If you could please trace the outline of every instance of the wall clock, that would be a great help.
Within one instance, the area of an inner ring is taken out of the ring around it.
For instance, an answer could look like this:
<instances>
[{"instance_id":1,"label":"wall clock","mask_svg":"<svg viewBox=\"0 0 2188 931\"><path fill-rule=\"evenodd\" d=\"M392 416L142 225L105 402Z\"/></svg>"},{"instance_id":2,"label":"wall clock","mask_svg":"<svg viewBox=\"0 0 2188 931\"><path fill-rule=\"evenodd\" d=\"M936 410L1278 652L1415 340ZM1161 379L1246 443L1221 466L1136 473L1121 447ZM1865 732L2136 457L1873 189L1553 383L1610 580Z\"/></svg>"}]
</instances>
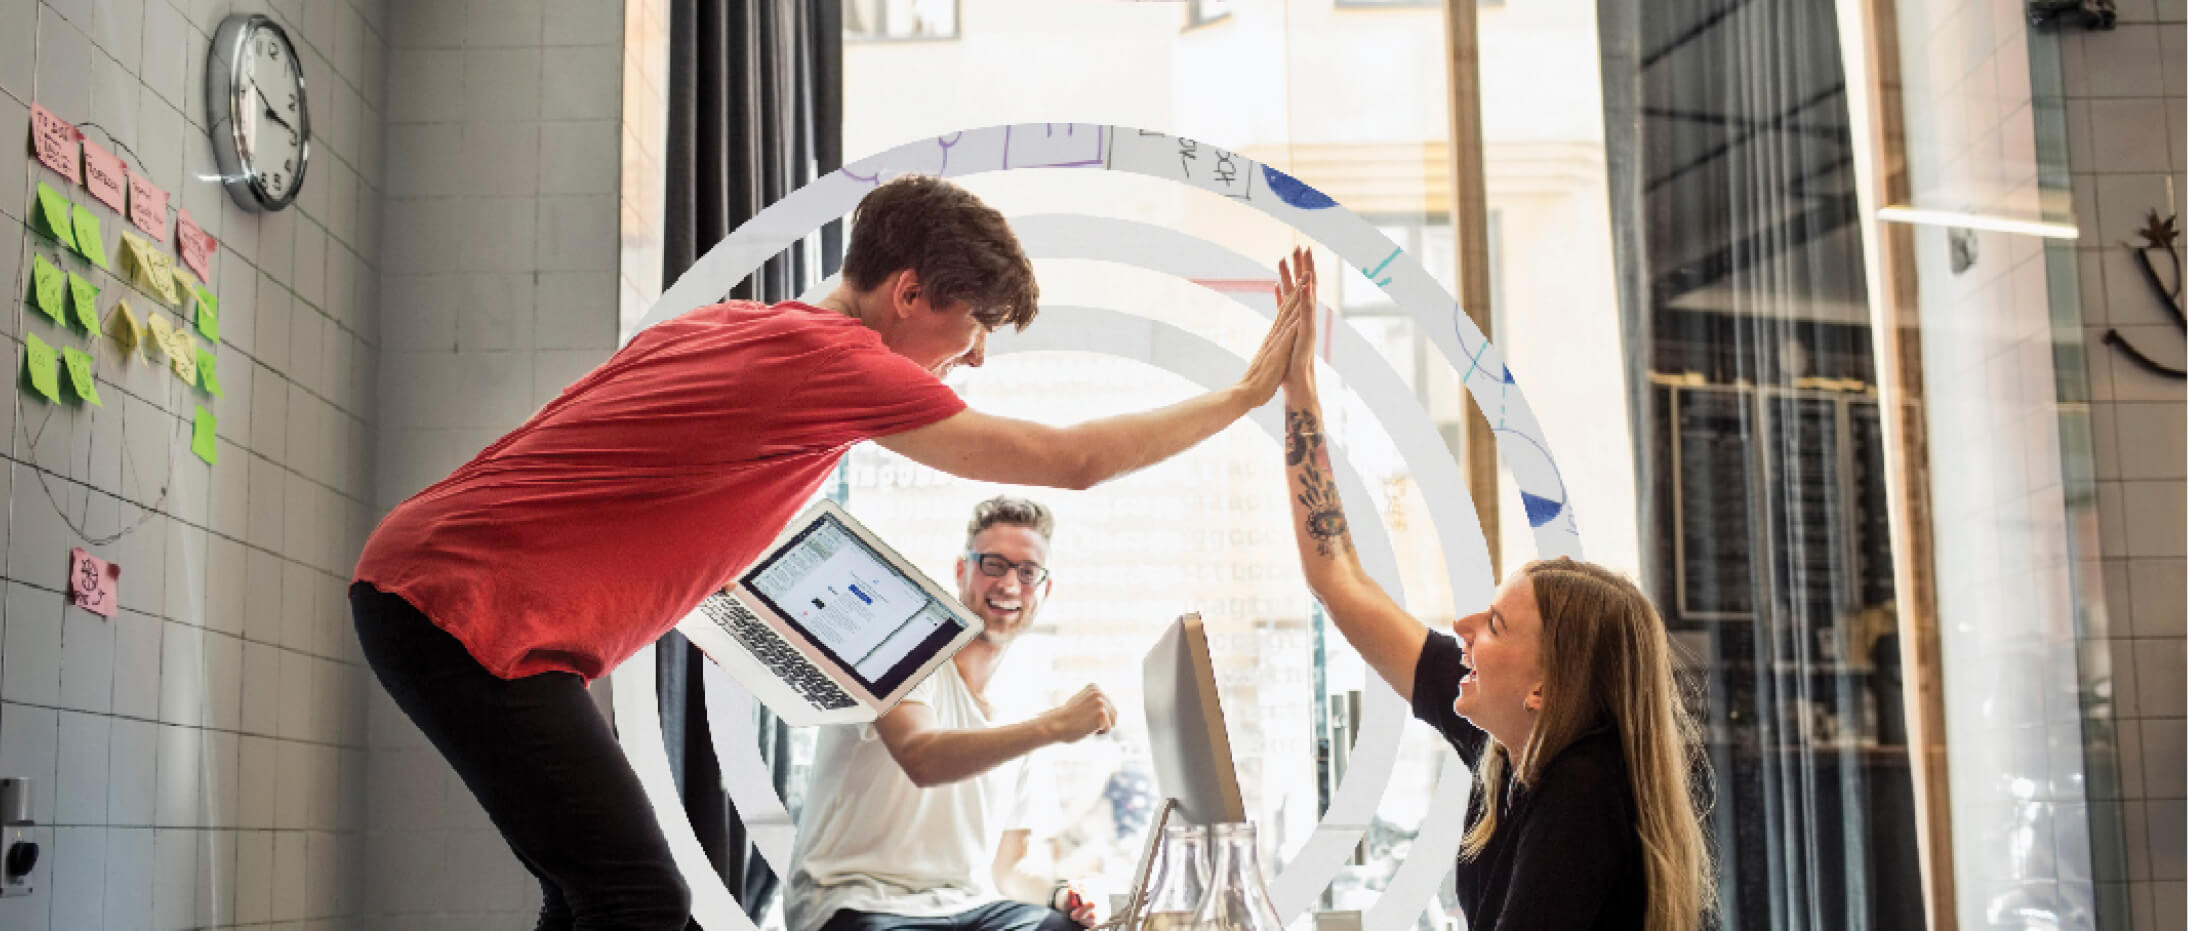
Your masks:
<instances>
[{"instance_id":1,"label":"wall clock","mask_svg":"<svg viewBox=\"0 0 2188 931\"><path fill-rule=\"evenodd\" d=\"M293 201L305 178L310 154L311 133L305 81L294 46L280 25L264 14L232 14L217 28L207 60L207 112L212 122L210 130L224 185L238 204L253 211L281 210Z\"/></svg>"}]
</instances>

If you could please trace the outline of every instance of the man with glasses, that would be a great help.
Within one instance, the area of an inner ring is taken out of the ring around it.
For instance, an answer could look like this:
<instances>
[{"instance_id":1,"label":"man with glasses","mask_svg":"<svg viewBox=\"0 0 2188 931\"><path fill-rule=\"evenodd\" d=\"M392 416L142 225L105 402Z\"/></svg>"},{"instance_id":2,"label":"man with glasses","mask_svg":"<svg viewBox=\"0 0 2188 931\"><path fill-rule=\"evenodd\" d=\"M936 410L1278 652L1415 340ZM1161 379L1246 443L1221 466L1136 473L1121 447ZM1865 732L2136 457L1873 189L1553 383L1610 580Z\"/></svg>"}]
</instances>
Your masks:
<instances>
[{"instance_id":1,"label":"man with glasses","mask_svg":"<svg viewBox=\"0 0 2188 931\"><path fill-rule=\"evenodd\" d=\"M1045 506L1003 495L976 506L956 568L959 599L985 622L984 631L876 723L821 728L789 875L786 914L789 931L1072 931L1096 922L1093 906L1079 903L1063 884L1018 869L1030 844L1033 797L1026 758L1036 749L1110 731L1117 711L1092 683L1061 705L1026 718L1007 702L992 702L987 691L1009 646L1029 626L1053 585L1047 566L1054 519Z\"/></svg>"}]
</instances>

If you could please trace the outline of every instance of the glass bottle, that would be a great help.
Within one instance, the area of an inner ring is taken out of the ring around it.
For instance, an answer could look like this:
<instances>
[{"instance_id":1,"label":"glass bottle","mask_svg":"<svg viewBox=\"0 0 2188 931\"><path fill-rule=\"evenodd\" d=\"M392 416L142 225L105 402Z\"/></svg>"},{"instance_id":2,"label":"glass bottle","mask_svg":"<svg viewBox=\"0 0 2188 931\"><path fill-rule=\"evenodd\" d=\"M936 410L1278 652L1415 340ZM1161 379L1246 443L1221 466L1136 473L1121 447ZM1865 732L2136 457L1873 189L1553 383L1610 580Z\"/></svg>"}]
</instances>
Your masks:
<instances>
[{"instance_id":1,"label":"glass bottle","mask_svg":"<svg viewBox=\"0 0 2188 931\"><path fill-rule=\"evenodd\" d=\"M1192 919L1191 931L1282 931L1283 925L1269 896L1259 861L1255 829L1251 823L1223 823L1209 826L1209 844L1212 854L1207 892Z\"/></svg>"},{"instance_id":2,"label":"glass bottle","mask_svg":"<svg viewBox=\"0 0 2188 931\"><path fill-rule=\"evenodd\" d=\"M1201 825L1173 821L1165 827L1148 884L1146 902L1141 906L1131 931L1185 931L1205 894L1210 861L1207 843L1207 829Z\"/></svg>"}]
</instances>

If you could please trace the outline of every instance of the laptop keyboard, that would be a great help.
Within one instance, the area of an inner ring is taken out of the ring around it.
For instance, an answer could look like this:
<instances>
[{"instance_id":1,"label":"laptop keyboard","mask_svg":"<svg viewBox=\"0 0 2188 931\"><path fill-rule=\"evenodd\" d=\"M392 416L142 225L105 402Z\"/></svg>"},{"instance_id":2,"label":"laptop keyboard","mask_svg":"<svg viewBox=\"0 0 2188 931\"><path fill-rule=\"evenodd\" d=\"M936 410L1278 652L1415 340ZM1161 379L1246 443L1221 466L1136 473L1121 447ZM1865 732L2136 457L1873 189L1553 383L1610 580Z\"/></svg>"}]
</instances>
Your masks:
<instances>
[{"instance_id":1,"label":"laptop keyboard","mask_svg":"<svg viewBox=\"0 0 2188 931\"><path fill-rule=\"evenodd\" d=\"M717 594L704 599L701 609L716 623L737 638L751 654L818 709L831 710L853 707L858 703L824 673L743 605L731 598Z\"/></svg>"}]
</instances>

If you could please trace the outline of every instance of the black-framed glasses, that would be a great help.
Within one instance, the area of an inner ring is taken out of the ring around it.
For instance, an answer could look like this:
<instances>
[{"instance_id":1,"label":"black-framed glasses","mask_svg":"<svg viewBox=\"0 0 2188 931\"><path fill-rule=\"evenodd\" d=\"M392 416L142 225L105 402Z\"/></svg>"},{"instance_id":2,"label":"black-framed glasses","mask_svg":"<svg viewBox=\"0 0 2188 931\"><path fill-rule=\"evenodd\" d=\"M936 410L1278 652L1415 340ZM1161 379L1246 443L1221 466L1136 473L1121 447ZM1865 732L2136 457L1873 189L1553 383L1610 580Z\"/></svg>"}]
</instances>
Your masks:
<instances>
[{"instance_id":1,"label":"black-framed glasses","mask_svg":"<svg viewBox=\"0 0 2188 931\"><path fill-rule=\"evenodd\" d=\"M998 554L975 552L967 552L967 558L975 562L984 575L999 578L1014 570L1019 581L1026 586L1038 585L1049 577L1049 569L1035 562L1015 562Z\"/></svg>"}]
</instances>

